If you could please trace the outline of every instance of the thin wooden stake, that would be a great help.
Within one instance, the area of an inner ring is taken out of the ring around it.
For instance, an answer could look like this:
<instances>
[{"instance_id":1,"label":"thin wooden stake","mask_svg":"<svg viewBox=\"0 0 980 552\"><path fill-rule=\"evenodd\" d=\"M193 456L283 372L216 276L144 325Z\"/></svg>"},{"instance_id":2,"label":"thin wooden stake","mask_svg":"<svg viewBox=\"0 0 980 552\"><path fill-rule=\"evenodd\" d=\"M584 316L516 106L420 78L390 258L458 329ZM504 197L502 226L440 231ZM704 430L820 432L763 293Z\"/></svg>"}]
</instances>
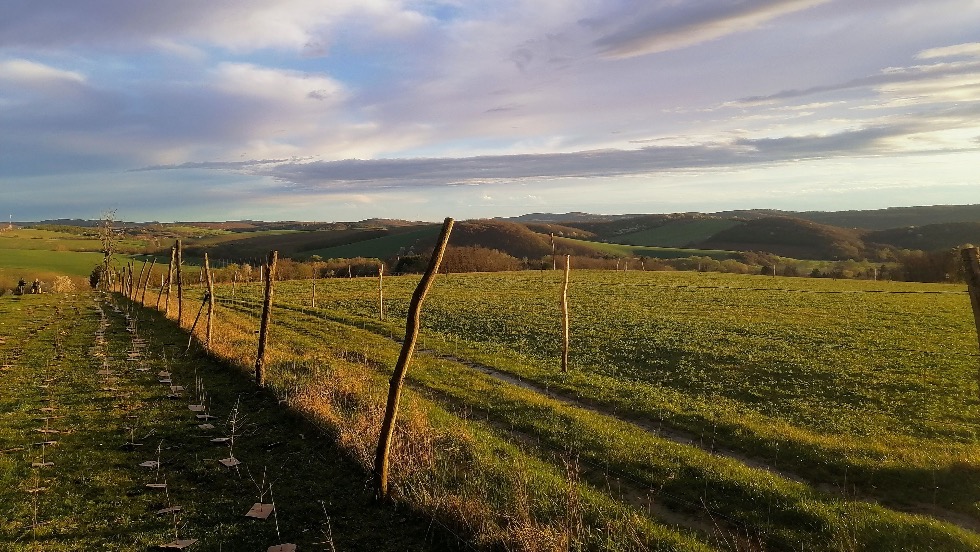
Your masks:
<instances>
[{"instance_id":1,"label":"thin wooden stake","mask_svg":"<svg viewBox=\"0 0 980 552\"><path fill-rule=\"evenodd\" d=\"M135 301L140 291L140 287L143 281L143 280L147 266L147 262L143 261L139 275L139 276L135 283L133 297L131 298Z\"/></svg>"},{"instance_id":2,"label":"thin wooden stake","mask_svg":"<svg viewBox=\"0 0 980 552\"><path fill-rule=\"evenodd\" d=\"M570 255L566 255L564 275L564 282L562 292L561 304L562 314L563 336L562 363L561 361L562 372L568 372L569 344L570 340L569 331L569 320L568 293L570 270Z\"/></svg>"},{"instance_id":3,"label":"thin wooden stake","mask_svg":"<svg viewBox=\"0 0 980 552\"><path fill-rule=\"evenodd\" d=\"M183 283L181 267L182 265L182 248L181 239L176 239L176 262L175 266L177 285L177 295L178 327L182 327L182 311Z\"/></svg>"},{"instance_id":4,"label":"thin wooden stake","mask_svg":"<svg viewBox=\"0 0 980 552\"><path fill-rule=\"evenodd\" d=\"M978 341L978 347L980 347L980 248L974 247L961 249L961 254L964 265L965 272L974 318ZM977 377L978 389L978 398L980 398L980 365L978 365Z\"/></svg>"},{"instance_id":5,"label":"thin wooden stake","mask_svg":"<svg viewBox=\"0 0 980 552\"><path fill-rule=\"evenodd\" d=\"M270 251L268 255L268 261L264 267L266 276L265 285L265 296L261 320L257 355L255 366L255 374L256 384L260 387L264 387L265 380L264 369L265 362L266 344L271 314L273 295L273 283L277 260L278 251Z\"/></svg>"},{"instance_id":6,"label":"thin wooden stake","mask_svg":"<svg viewBox=\"0 0 980 552\"><path fill-rule=\"evenodd\" d=\"M165 317L169 318L170 312L170 301L172 282L172 276L174 272L174 266L176 262L176 244L171 249L170 261L166 281L166 294ZM159 302L160 298L158 295L158 301L157 308L159 308Z\"/></svg>"},{"instance_id":7,"label":"thin wooden stake","mask_svg":"<svg viewBox=\"0 0 980 552\"><path fill-rule=\"evenodd\" d=\"M454 221L452 218L446 218L437 244L426 271L413 294L408 311L405 337L395 369L391 377L385 415L381 426L374 467L374 480L377 500L385 500L388 495L388 468L391 442L404 378L412 358L420 327L420 313L422 303L440 266Z\"/></svg>"},{"instance_id":8,"label":"thin wooden stake","mask_svg":"<svg viewBox=\"0 0 980 552\"><path fill-rule=\"evenodd\" d=\"M204 270L207 287L206 298L208 306L207 313L206 331L205 338L205 348L210 353L213 328L213 319L215 304L213 284L213 276L209 264L208 254L204 253Z\"/></svg>"},{"instance_id":9,"label":"thin wooden stake","mask_svg":"<svg viewBox=\"0 0 980 552\"><path fill-rule=\"evenodd\" d=\"M378 283L379 299L379 320L384 321L385 317L384 306L384 292L383 287L384 267L383 263L379 265L378 275L379 277Z\"/></svg>"},{"instance_id":10,"label":"thin wooden stake","mask_svg":"<svg viewBox=\"0 0 980 552\"><path fill-rule=\"evenodd\" d=\"M144 282L140 302L141 302L141 306L145 306L145 300L146 290L148 286L149 281L152 275L152 270L155 266L156 258L154 257L151 261L151 263Z\"/></svg>"}]
</instances>

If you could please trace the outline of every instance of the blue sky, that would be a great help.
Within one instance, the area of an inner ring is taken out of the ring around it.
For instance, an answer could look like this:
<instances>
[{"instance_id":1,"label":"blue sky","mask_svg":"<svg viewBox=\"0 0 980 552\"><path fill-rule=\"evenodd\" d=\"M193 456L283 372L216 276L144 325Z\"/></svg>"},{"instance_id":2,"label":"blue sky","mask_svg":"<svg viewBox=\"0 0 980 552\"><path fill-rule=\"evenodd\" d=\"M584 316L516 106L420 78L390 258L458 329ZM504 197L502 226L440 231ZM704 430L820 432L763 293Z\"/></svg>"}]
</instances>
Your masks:
<instances>
[{"instance_id":1,"label":"blue sky","mask_svg":"<svg viewBox=\"0 0 980 552\"><path fill-rule=\"evenodd\" d=\"M147 3L124 0L0 1L0 208L15 219L95 218L110 208L126 220L357 220L374 217L432 220L520 215L529 212L642 213L760 208L836 210L914 205L980 203L980 2L973 0L728 0L400 1L394 0L166 1Z\"/></svg>"}]
</instances>

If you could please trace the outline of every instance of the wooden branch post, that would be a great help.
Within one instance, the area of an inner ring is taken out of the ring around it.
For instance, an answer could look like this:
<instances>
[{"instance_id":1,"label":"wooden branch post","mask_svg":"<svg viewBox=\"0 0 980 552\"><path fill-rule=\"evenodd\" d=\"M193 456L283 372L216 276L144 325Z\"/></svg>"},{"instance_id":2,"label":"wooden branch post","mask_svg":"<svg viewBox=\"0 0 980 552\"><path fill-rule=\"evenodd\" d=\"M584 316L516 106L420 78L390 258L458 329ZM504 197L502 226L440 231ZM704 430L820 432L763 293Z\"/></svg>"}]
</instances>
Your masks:
<instances>
[{"instance_id":1,"label":"wooden branch post","mask_svg":"<svg viewBox=\"0 0 980 552\"><path fill-rule=\"evenodd\" d=\"M566 255L565 263L564 278L561 301L563 336L562 358L561 362L562 372L568 372L569 346L570 341L569 324L568 290L570 275L570 255Z\"/></svg>"},{"instance_id":2,"label":"wooden branch post","mask_svg":"<svg viewBox=\"0 0 980 552\"><path fill-rule=\"evenodd\" d=\"M166 280L166 294L165 317L169 317L170 313L170 301L172 282L172 276L174 272L176 260L176 245L171 248L170 260ZM160 298L158 295L158 303L157 307L159 308L159 302Z\"/></svg>"},{"instance_id":3,"label":"wooden branch post","mask_svg":"<svg viewBox=\"0 0 980 552\"><path fill-rule=\"evenodd\" d=\"M266 345L271 314L273 295L273 283L277 260L278 251L270 251L268 255L268 260L264 267L265 277L265 294L259 335L258 350L255 365L255 376L256 384L260 387L264 387L265 381L264 367L265 359Z\"/></svg>"},{"instance_id":4,"label":"wooden branch post","mask_svg":"<svg viewBox=\"0 0 980 552\"><path fill-rule=\"evenodd\" d=\"M151 261L151 263L146 275L146 277L143 283L143 287L140 302L141 302L141 306L145 306L145 302L146 290L148 286L149 281L152 276L152 271L155 265L156 259L155 256Z\"/></svg>"},{"instance_id":5,"label":"wooden branch post","mask_svg":"<svg viewBox=\"0 0 980 552\"><path fill-rule=\"evenodd\" d=\"M977 331L978 347L980 347L980 248L974 247L961 249L961 254L964 265L965 273L974 317L975 327ZM977 377L978 389L978 398L980 398L980 365L978 365Z\"/></svg>"},{"instance_id":6,"label":"wooden branch post","mask_svg":"<svg viewBox=\"0 0 980 552\"><path fill-rule=\"evenodd\" d=\"M208 255L206 252L204 255L204 269L207 287L206 295L207 303L207 315L205 341L205 348L209 353L211 350L211 346L213 326L213 319L215 303L213 284L213 276L210 269Z\"/></svg>"},{"instance_id":7,"label":"wooden branch post","mask_svg":"<svg viewBox=\"0 0 980 552\"><path fill-rule=\"evenodd\" d=\"M135 301L140 291L140 287L144 279L145 273L147 267L147 263L148 262L144 261L141 268L138 278L135 283L133 295L133 300Z\"/></svg>"},{"instance_id":8,"label":"wooden branch post","mask_svg":"<svg viewBox=\"0 0 980 552\"><path fill-rule=\"evenodd\" d=\"M383 263L379 265L378 275L379 277L378 283L379 303L379 320L383 321L385 319L384 304L383 280L384 272L384 265Z\"/></svg>"},{"instance_id":9,"label":"wooden branch post","mask_svg":"<svg viewBox=\"0 0 980 552\"><path fill-rule=\"evenodd\" d=\"M182 308L183 304L182 300L183 294L183 283L181 267L182 263L182 246L181 241L179 238L176 242L176 262L175 266L177 285L177 297L178 327L182 327Z\"/></svg>"},{"instance_id":10,"label":"wooden branch post","mask_svg":"<svg viewBox=\"0 0 980 552\"><path fill-rule=\"evenodd\" d=\"M311 296L311 308L316 309L316 268L314 268L313 274L311 278L312 287Z\"/></svg>"},{"instance_id":11,"label":"wooden branch post","mask_svg":"<svg viewBox=\"0 0 980 552\"><path fill-rule=\"evenodd\" d=\"M420 313L422 303L440 266L454 221L452 218L446 218L438 241L426 271L413 294L409 307L406 323L406 333L395 369L391 377L385 415L381 426L374 467L374 480L377 500L385 500L388 495L388 471L390 449L403 382L413 354L420 327Z\"/></svg>"}]
</instances>

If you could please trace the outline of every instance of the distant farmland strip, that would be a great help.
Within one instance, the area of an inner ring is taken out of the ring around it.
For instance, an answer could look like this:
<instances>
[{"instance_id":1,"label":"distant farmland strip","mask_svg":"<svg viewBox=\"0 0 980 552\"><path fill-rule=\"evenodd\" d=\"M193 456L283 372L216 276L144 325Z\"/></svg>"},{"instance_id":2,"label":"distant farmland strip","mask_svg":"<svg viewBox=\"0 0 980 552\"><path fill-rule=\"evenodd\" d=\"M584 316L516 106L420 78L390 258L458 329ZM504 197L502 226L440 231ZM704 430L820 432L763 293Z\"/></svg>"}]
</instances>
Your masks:
<instances>
[{"instance_id":1,"label":"distant farmland strip","mask_svg":"<svg viewBox=\"0 0 980 552\"><path fill-rule=\"evenodd\" d=\"M708 257L719 260L735 258L739 253L733 251L719 250L654 247L606 243L566 238L557 238L558 243L566 242L581 246L586 246L604 254L623 257L645 257L665 259L671 259L691 257Z\"/></svg>"}]
</instances>

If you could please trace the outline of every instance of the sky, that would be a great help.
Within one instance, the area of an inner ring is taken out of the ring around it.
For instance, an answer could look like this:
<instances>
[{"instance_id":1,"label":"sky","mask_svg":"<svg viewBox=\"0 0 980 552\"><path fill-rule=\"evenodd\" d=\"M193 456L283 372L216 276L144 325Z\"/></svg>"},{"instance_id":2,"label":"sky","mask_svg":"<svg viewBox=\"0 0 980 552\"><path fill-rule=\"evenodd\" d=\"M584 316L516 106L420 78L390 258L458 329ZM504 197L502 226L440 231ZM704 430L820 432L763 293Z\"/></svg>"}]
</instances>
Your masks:
<instances>
[{"instance_id":1,"label":"sky","mask_svg":"<svg viewBox=\"0 0 980 552\"><path fill-rule=\"evenodd\" d=\"M768 208L802 211L980 203L980 0L417 0L160 0L0 0L0 211L16 220L99 217L108 210L128 221L255 220L351 221L377 217L422 220L482 218L539 212L652 213Z\"/></svg>"}]
</instances>

